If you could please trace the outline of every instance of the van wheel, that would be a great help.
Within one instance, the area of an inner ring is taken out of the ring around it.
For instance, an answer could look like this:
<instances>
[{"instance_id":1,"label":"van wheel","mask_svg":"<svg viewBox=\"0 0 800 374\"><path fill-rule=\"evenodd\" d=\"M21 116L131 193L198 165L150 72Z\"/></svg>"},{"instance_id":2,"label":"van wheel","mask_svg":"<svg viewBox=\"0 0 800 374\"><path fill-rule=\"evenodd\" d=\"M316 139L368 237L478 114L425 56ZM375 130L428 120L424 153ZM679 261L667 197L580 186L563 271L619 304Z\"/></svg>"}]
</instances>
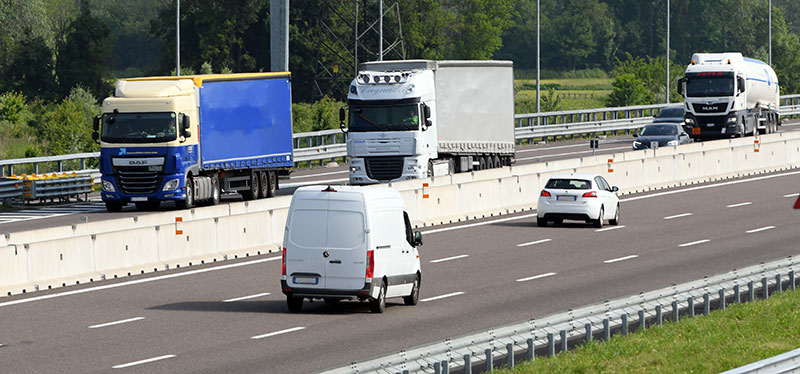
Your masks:
<instances>
[{"instance_id":1,"label":"van wheel","mask_svg":"<svg viewBox=\"0 0 800 374\"><path fill-rule=\"evenodd\" d=\"M386 291L386 285L382 285L378 298L374 299L370 299L369 304L371 312L376 313L384 313L386 301L385 297Z\"/></svg>"},{"instance_id":2,"label":"van wheel","mask_svg":"<svg viewBox=\"0 0 800 374\"><path fill-rule=\"evenodd\" d=\"M604 221L604 209L601 205L601 207L598 218L594 221L594 227L597 228L602 228Z\"/></svg>"},{"instance_id":3,"label":"van wheel","mask_svg":"<svg viewBox=\"0 0 800 374\"><path fill-rule=\"evenodd\" d=\"M403 298L405 305L417 305L419 300L419 290L420 284L418 275L416 275L415 278L413 287L410 295Z\"/></svg>"},{"instance_id":4,"label":"van wheel","mask_svg":"<svg viewBox=\"0 0 800 374\"><path fill-rule=\"evenodd\" d=\"M287 305L290 312L295 312L293 313L299 312L301 311L303 302L303 298L291 296L292 295L288 295L287 298Z\"/></svg>"},{"instance_id":5,"label":"van wheel","mask_svg":"<svg viewBox=\"0 0 800 374\"><path fill-rule=\"evenodd\" d=\"M547 224L547 220L543 218L538 218L537 216L537 225L540 227L545 227Z\"/></svg>"}]
</instances>

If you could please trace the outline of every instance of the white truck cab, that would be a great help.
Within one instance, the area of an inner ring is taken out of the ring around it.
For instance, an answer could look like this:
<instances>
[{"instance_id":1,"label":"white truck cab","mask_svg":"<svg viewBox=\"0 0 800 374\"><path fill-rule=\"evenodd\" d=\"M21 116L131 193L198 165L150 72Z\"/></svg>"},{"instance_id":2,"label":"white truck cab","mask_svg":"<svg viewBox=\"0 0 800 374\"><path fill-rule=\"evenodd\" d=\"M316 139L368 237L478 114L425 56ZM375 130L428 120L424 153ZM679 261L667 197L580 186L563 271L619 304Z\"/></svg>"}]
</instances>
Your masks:
<instances>
[{"instance_id":1,"label":"white truck cab","mask_svg":"<svg viewBox=\"0 0 800 374\"><path fill-rule=\"evenodd\" d=\"M294 191L285 228L282 261L281 286L291 312L301 311L303 299L322 299L330 303L342 300L369 301L372 312L383 313L387 298L402 297L406 305L417 305L421 278L420 260L417 248L422 244L421 234L413 231L400 194L389 187L307 186Z\"/></svg>"}]
</instances>

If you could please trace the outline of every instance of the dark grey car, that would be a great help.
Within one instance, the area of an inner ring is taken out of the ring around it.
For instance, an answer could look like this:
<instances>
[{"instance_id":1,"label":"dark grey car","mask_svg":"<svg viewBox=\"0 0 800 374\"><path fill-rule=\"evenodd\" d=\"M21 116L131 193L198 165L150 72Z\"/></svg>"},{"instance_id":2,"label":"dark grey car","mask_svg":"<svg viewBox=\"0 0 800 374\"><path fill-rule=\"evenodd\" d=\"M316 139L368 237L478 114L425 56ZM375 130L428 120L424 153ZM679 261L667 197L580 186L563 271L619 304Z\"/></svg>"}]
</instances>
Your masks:
<instances>
[{"instance_id":1,"label":"dark grey car","mask_svg":"<svg viewBox=\"0 0 800 374\"><path fill-rule=\"evenodd\" d=\"M637 138L633 143L633 150L650 149L653 142L657 142L659 147L670 146L674 146L691 143L692 141L688 134L683 129L682 123L654 123L645 126L639 133L634 133L633 136Z\"/></svg>"},{"instance_id":2,"label":"dark grey car","mask_svg":"<svg viewBox=\"0 0 800 374\"><path fill-rule=\"evenodd\" d=\"M678 105L671 105L664 108L660 110L658 114L654 116L654 123L666 122L675 123L684 123L685 115L685 111L683 103Z\"/></svg>"}]
</instances>

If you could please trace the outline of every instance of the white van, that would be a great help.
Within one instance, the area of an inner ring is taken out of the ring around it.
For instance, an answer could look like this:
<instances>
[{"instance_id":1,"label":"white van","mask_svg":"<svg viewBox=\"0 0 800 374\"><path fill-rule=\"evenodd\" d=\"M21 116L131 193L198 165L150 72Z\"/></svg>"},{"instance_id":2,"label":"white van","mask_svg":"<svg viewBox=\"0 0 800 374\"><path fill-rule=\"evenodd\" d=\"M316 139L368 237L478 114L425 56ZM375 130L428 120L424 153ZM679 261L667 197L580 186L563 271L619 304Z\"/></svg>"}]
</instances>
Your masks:
<instances>
[{"instance_id":1,"label":"white van","mask_svg":"<svg viewBox=\"0 0 800 374\"><path fill-rule=\"evenodd\" d=\"M398 192L391 188L382 187L320 186L308 186L297 189L293 195L286 224L283 247L281 285L291 312L301 311L303 299L322 299L329 303L347 299L364 301L368 299L372 312L383 313L386 298L403 297L405 305L417 305L421 280L420 260L417 248L422 244L421 233L412 231L408 214L404 210L403 200Z\"/></svg>"}]
</instances>

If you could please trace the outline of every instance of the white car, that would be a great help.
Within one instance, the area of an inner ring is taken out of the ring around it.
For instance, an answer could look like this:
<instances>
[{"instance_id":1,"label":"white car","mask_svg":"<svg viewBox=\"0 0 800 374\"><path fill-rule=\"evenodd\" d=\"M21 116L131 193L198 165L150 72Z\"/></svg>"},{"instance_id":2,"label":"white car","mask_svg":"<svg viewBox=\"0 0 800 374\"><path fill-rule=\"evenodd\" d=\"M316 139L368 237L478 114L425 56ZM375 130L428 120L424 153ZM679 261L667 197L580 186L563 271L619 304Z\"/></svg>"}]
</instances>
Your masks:
<instances>
[{"instance_id":1,"label":"white car","mask_svg":"<svg viewBox=\"0 0 800 374\"><path fill-rule=\"evenodd\" d=\"M611 187L607 181L601 176L596 174L567 173L552 175L539 195L537 211L537 226L544 227L549 222L562 223L564 219L577 220L582 220L588 223L593 223L595 227L602 227L605 220L608 220L611 225L617 225L619 221L619 200L616 194L618 187Z\"/></svg>"}]
</instances>

